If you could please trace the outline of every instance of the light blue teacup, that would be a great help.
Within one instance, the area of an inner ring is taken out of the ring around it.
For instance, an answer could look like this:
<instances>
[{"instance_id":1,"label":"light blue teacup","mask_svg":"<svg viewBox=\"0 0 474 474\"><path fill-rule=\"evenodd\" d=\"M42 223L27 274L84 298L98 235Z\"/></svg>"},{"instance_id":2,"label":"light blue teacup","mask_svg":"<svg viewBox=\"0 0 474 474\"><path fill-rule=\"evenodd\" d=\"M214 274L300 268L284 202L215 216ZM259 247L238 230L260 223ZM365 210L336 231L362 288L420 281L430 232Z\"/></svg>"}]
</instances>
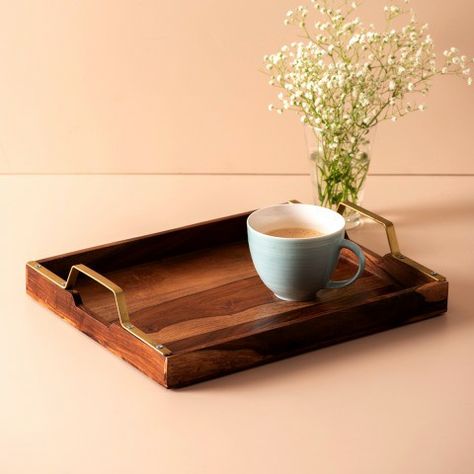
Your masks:
<instances>
[{"instance_id":1,"label":"light blue teacup","mask_svg":"<svg viewBox=\"0 0 474 474\"><path fill-rule=\"evenodd\" d=\"M365 264L365 257L359 246L344 238L345 230L345 220L341 215L327 208L306 204L280 204L260 209L254 212L248 217L247 226L250 251L256 271L266 286L280 299L294 301L302 301L314 299L318 290L325 288L341 288L351 284L362 274ZM359 260L357 272L349 279L337 281L329 280L336 265L341 248L346 248L355 253ZM271 236L265 233L282 228L300 228L313 229L322 234L315 237L293 238Z\"/></svg>"}]
</instances>

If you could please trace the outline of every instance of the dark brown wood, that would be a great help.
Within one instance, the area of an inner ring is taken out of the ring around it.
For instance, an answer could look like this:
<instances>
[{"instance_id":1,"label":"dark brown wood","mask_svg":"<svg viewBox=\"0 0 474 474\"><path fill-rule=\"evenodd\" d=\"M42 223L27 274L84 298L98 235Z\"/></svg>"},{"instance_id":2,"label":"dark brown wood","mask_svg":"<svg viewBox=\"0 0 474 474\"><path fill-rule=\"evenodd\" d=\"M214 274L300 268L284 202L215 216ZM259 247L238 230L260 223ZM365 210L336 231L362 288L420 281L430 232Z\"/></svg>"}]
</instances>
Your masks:
<instances>
[{"instance_id":1,"label":"dark brown wood","mask_svg":"<svg viewBox=\"0 0 474 474\"><path fill-rule=\"evenodd\" d=\"M425 319L446 312L448 283L434 281L424 274L389 255L382 257L364 248L367 261L365 273L352 286L336 290L322 290L314 302L283 302L274 297L257 276L252 264L246 240L246 213L47 259L38 262L64 279L72 265L82 263L101 273L124 289L133 323L153 339L171 349L171 354L165 358L120 327L112 294L88 278L80 278L74 291L63 290L27 266L27 292L86 334L164 386L179 387L333 344ZM355 270L356 263L351 253L343 251L334 275L338 279L351 275Z\"/></svg>"}]
</instances>

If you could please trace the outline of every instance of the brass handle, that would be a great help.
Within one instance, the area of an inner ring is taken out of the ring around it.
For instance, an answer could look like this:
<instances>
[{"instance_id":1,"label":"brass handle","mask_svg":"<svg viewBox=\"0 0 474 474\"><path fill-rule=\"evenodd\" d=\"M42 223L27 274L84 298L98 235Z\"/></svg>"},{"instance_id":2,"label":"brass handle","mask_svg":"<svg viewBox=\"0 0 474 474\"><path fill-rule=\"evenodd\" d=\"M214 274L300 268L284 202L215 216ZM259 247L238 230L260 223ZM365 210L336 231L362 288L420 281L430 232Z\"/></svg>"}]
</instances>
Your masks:
<instances>
[{"instance_id":1,"label":"brass handle","mask_svg":"<svg viewBox=\"0 0 474 474\"><path fill-rule=\"evenodd\" d=\"M125 330L164 356L168 356L172 353L168 348L151 340L147 334L137 327L131 322L127 306L123 289L107 278L83 264L73 265L70 270L66 281L65 281L49 270L37 262L28 262L27 265L58 286L66 290L72 290L76 284L78 276L82 273L108 290L113 294L120 324Z\"/></svg>"},{"instance_id":2,"label":"brass handle","mask_svg":"<svg viewBox=\"0 0 474 474\"><path fill-rule=\"evenodd\" d=\"M342 215L345 209L350 209L359 213L364 216L369 218L383 226L386 232L388 242L390 249L391 255L395 258L415 268L436 281L446 281L445 277L417 262L407 257L401 253L395 230L394 224L390 221L379 215L348 201L344 201L339 203L337 210L337 212Z\"/></svg>"},{"instance_id":3,"label":"brass handle","mask_svg":"<svg viewBox=\"0 0 474 474\"><path fill-rule=\"evenodd\" d=\"M355 211L369 218L382 225L385 229L391 253L394 256L400 256L401 254L395 230L394 224L390 221L368 210L348 201L344 201L339 203L337 210L339 214L343 215L345 209L350 209Z\"/></svg>"}]
</instances>

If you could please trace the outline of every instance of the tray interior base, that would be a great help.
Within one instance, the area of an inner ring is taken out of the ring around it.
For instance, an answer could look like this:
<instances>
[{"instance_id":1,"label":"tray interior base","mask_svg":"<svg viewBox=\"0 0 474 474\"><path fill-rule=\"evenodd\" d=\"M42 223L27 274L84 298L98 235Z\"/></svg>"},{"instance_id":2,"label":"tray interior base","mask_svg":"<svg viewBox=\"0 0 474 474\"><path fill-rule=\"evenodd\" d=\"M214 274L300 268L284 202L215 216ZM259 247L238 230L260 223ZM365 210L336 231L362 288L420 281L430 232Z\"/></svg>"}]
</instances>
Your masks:
<instances>
[{"instance_id":1,"label":"tray interior base","mask_svg":"<svg viewBox=\"0 0 474 474\"><path fill-rule=\"evenodd\" d=\"M278 299L262 283L254 269L246 242L234 242L214 248L201 250L187 254L157 260L104 273L109 278L125 290L131 317L135 325L147 333L157 342L164 344L174 353L200 347L212 336L213 343L257 330L260 325L285 323L288 317L299 317L295 313L304 308L311 308L311 312L327 312L334 305L340 306L345 302L349 305L401 289L401 285L386 275L382 276L373 270L370 260L364 273L353 285L340 290L322 290L312 302L285 302ZM81 279L77 287L82 299L84 309L105 324L117 323L117 316L113 299L107 291L88 279ZM347 278L357 270L349 252L343 252L333 276L337 279Z\"/></svg>"}]
</instances>

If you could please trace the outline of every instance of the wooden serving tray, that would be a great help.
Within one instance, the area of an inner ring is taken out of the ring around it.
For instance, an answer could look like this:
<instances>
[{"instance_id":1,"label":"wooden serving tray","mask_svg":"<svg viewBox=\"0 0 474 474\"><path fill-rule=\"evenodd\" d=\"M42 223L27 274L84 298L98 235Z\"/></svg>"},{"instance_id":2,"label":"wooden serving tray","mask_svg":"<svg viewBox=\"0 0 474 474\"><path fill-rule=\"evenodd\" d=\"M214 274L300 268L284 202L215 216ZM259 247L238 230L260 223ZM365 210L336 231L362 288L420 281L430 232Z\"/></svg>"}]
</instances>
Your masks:
<instances>
[{"instance_id":1,"label":"wooden serving tray","mask_svg":"<svg viewBox=\"0 0 474 474\"><path fill-rule=\"evenodd\" d=\"M27 292L77 328L167 388L180 387L297 354L439 315L447 310L448 283L445 278L399 253L393 226L390 222L350 203L345 203L340 206L355 209L385 225L392 252L382 257L363 247L367 261L364 275L350 286L342 289L322 290L314 302L286 302L278 300L261 282L252 264L247 244L246 225L247 213L232 216L28 263L26 284ZM355 272L356 264L351 253L343 251L333 277L337 279L347 278Z\"/></svg>"}]
</instances>

